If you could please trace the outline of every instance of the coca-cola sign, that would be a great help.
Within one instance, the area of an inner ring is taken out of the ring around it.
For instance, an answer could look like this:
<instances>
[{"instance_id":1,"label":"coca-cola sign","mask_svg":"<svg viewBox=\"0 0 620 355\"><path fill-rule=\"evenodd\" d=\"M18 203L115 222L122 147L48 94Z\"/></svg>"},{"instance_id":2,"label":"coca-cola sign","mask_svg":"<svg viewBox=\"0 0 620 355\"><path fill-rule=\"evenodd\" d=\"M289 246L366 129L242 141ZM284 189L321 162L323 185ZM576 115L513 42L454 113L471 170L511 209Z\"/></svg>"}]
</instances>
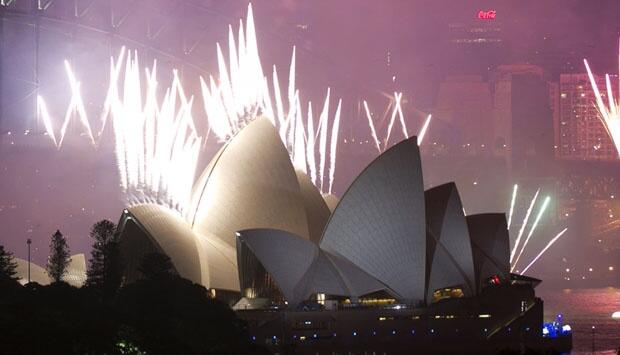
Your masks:
<instances>
[{"instance_id":1,"label":"coca-cola sign","mask_svg":"<svg viewBox=\"0 0 620 355\"><path fill-rule=\"evenodd\" d=\"M496 14L497 14L495 10L480 10L477 15L478 19L491 20L496 18Z\"/></svg>"}]
</instances>

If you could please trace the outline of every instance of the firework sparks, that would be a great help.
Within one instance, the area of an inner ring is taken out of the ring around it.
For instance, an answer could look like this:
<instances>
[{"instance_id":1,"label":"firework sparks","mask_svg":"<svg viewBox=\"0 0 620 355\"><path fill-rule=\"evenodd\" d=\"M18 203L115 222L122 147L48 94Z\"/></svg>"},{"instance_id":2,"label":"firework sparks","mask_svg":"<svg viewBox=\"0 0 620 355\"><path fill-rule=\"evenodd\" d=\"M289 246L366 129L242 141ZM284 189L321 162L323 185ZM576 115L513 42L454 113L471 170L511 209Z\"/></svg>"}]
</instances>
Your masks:
<instances>
[{"instance_id":1,"label":"firework sparks","mask_svg":"<svg viewBox=\"0 0 620 355\"><path fill-rule=\"evenodd\" d=\"M58 145L49 113L45 102L41 96L37 96L37 111L39 116L42 120L47 134L52 140L55 146L58 148Z\"/></svg>"},{"instance_id":2,"label":"firework sparks","mask_svg":"<svg viewBox=\"0 0 620 355\"><path fill-rule=\"evenodd\" d=\"M515 203L518 190L518 186L516 183L513 188L513 192L510 205L508 220L507 225L507 229L510 230L511 223L514 210Z\"/></svg>"},{"instance_id":3,"label":"firework sparks","mask_svg":"<svg viewBox=\"0 0 620 355\"><path fill-rule=\"evenodd\" d=\"M521 246L520 242L532 211L535 205L540 189L538 189L532 200L526 213L514 245L512 247L510 259L510 271L513 272L516 268L517 265L536 229L544 214L551 200L549 196L546 196L540 208L532 225L531 226L523 244ZM516 183L513 187L513 191L510 206L510 210L508 219L507 228L510 231L511 222L513 218L514 208L518 191L518 186ZM541 257L544 252L554 243L553 241L537 256L536 260ZM514 258L517 250L520 250L516 258Z\"/></svg>"},{"instance_id":4,"label":"firework sparks","mask_svg":"<svg viewBox=\"0 0 620 355\"><path fill-rule=\"evenodd\" d=\"M595 95L597 108L600 114L599 117L611 138L615 146L619 156L620 156L620 109L617 102L614 98L611 85L609 74L605 74L607 95L608 101L608 105L605 104L594 77L586 59L583 60L586 68L591 85ZM620 40L619 42L619 75L620 73Z\"/></svg>"},{"instance_id":5,"label":"firework sparks","mask_svg":"<svg viewBox=\"0 0 620 355\"><path fill-rule=\"evenodd\" d=\"M155 63L152 70L146 70L146 100L142 102L141 78L137 54L130 54L126 58L124 78L116 77L117 81L111 83L110 110L114 131L116 156L122 189L133 203L151 200L173 207L183 213L190 200L192 187L202 140L196 134L191 113L194 98L186 98L176 73L170 88L166 89L163 100L159 103L156 97L157 82Z\"/></svg>"},{"instance_id":6,"label":"firework sparks","mask_svg":"<svg viewBox=\"0 0 620 355\"><path fill-rule=\"evenodd\" d=\"M550 197L548 195L544 201L542 205L528 234L518 254L511 267L511 271L514 270L520 258L536 228L550 201Z\"/></svg>"},{"instance_id":7,"label":"firework sparks","mask_svg":"<svg viewBox=\"0 0 620 355\"><path fill-rule=\"evenodd\" d=\"M395 93L394 106L388 125L386 137L384 143L384 149L386 149L390 138L393 127L398 110L395 103L398 99L399 97L397 93Z\"/></svg>"},{"instance_id":8,"label":"firework sparks","mask_svg":"<svg viewBox=\"0 0 620 355\"><path fill-rule=\"evenodd\" d=\"M432 117L432 116L433 115L429 114L426 119L424 124L421 129L417 137L417 142L418 146L422 144L424 138L430 124Z\"/></svg>"},{"instance_id":9,"label":"firework sparks","mask_svg":"<svg viewBox=\"0 0 620 355\"><path fill-rule=\"evenodd\" d=\"M77 116L84 127L89 138L92 144L95 145L95 141L92 133L84 105L80 90L81 83L76 78L68 61L65 59L64 64L66 73L69 80L72 96L65 115L64 121L61 128L59 141L58 142L58 147L61 147L65 137L69 122L74 115L78 115Z\"/></svg>"},{"instance_id":10,"label":"firework sparks","mask_svg":"<svg viewBox=\"0 0 620 355\"><path fill-rule=\"evenodd\" d=\"M328 88L322 111L320 115L319 124L319 132L320 130L319 139L319 151L320 155L319 170L320 188L323 192L323 186L326 158L328 122L329 106L330 89Z\"/></svg>"},{"instance_id":11,"label":"firework sparks","mask_svg":"<svg viewBox=\"0 0 620 355\"><path fill-rule=\"evenodd\" d=\"M292 52L286 93L282 94L276 67L273 65L272 86L263 74L256 39L252 9L249 5L246 24L240 21L238 36L236 43L232 27L229 25L229 58L225 59L221 46L217 45L217 55L219 78L209 77L208 83L204 78L200 78L204 107L208 122L214 133L223 143L232 137L250 121L262 114L266 115L278 130L280 137L287 148L295 167L305 172L310 171L312 182L323 190L323 181L327 174L332 181L335 164L330 164L329 171L325 171L328 131L330 91L329 89L315 130L314 122L310 122L311 109L308 110L308 116L304 117L299 91L296 87L296 48ZM331 143L336 145L338 132L337 111L331 131ZM318 167L314 155L317 139L319 147ZM330 159L336 160L335 154L330 154ZM273 94L268 90L273 87ZM330 148L330 153L336 146Z\"/></svg>"},{"instance_id":12,"label":"firework sparks","mask_svg":"<svg viewBox=\"0 0 620 355\"><path fill-rule=\"evenodd\" d=\"M366 100L364 100L363 103L369 126L373 140L377 149L380 154L381 152L380 142L379 140L377 136L377 135L370 111Z\"/></svg>"},{"instance_id":13,"label":"firework sparks","mask_svg":"<svg viewBox=\"0 0 620 355\"><path fill-rule=\"evenodd\" d=\"M293 135L294 139L292 146L293 146L293 162L296 168L304 172L305 174L307 167L307 151L305 141L305 134L303 122L301 106L299 102L299 95L297 91L295 99L296 105L294 120L294 125L291 125L291 129L295 131Z\"/></svg>"},{"instance_id":14,"label":"firework sparks","mask_svg":"<svg viewBox=\"0 0 620 355\"><path fill-rule=\"evenodd\" d=\"M331 194L332 192L335 170L336 162L336 158L338 138L339 126L340 121L341 105L342 101L340 99L335 114L334 123L332 127L331 137L330 152L330 159L329 182L329 186L328 193Z\"/></svg>"},{"instance_id":15,"label":"firework sparks","mask_svg":"<svg viewBox=\"0 0 620 355\"><path fill-rule=\"evenodd\" d=\"M567 228L565 228L552 239L542 250L520 273L522 276L543 254L567 231Z\"/></svg>"},{"instance_id":16,"label":"firework sparks","mask_svg":"<svg viewBox=\"0 0 620 355\"><path fill-rule=\"evenodd\" d=\"M405 138L408 139L409 137L401 105L402 96L402 92L398 93L394 92L395 100L395 110L397 111L399 118L399 120L401 124L402 132Z\"/></svg>"},{"instance_id":17,"label":"firework sparks","mask_svg":"<svg viewBox=\"0 0 620 355\"><path fill-rule=\"evenodd\" d=\"M116 85L109 85L108 90L104 103L104 108L101 117L102 124L100 129L98 133L98 137L100 137L105 129L110 112L112 108L112 102L113 98L118 96L117 87ZM118 57L116 63L114 60L114 56L110 57L110 83L117 83L125 56L126 48L122 46Z\"/></svg>"},{"instance_id":18,"label":"firework sparks","mask_svg":"<svg viewBox=\"0 0 620 355\"><path fill-rule=\"evenodd\" d=\"M101 114L101 125L96 137L100 139L108 121L112 120L112 128L115 141L115 155L118 166L120 185L131 203L146 201L161 203L184 212L189 202L202 143L207 140L199 137L192 115L193 97L186 95L177 73L173 70L173 81L159 100L156 64L142 76L137 54L122 48L117 58L110 57L110 81ZM275 65L272 85L263 73L258 50L252 10L250 4L245 25L241 19L237 38L229 25L227 59L218 43L216 49L219 76L216 80L212 75L207 79L200 77L201 94L208 125L206 136L212 132L222 142L228 141L250 121L265 113L276 128L296 167L310 174L311 181L322 189L327 179L330 193L333 187L341 106L340 100L332 123L329 116L330 89L329 88L316 127L310 102L306 118L302 109L299 90L295 88L296 50L292 52L287 91L282 95ZM77 116L94 146L96 141L92 133L80 91L80 85L68 61L64 62L71 88L71 99L59 135L55 134L48 110L42 97L37 98L37 111L51 140L58 149L62 146L71 118ZM317 142L320 156L317 160L315 154ZM327 153L331 164L326 171ZM332 136L328 151L328 135Z\"/></svg>"},{"instance_id":19,"label":"firework sparks","mask_svg":"<svg viewBox=\"0 0 620 355\"><path fill-rule=\"evenodd\" d=\"M520 242L522 236L529 219L531 213L537 199L540 189L538 189L535 194L531 202L527 211L521 227L514 245L510 255L510 262L512 263L515 254Z\"/></svg>"},{"instance_id":20,"label":"firework sparks","mask_svg":"<svg viewBox=\"0 0 620 355\"><path fill-rule=\"evenodd\" d=\"M315 153L315 144L316 140L313 116L312 105L310 101L308 104L307 127L306 155L306 159L309 167L311 181L316 184L317 174L316 158Z\"/></svg>"},{"instance_id":21,"label":"firework sparks","mask_svg":"<svg viewBox=\"0 0 620 355\"><path fill-rule=\"evenodd\" d=\"M389 141L397 115L398 115L404 137L409 139L409 134L407 128L402 108L402 92L394 92L394 98L390 97L390 101L384 113L384 119L391 108L393 110L389 120L387 130L386 137L383 143L384 147L381 149L381 141L378 137L376 131L375 123L372 117L369 106L366 100L363 101L364 109L372 137L378 152L380 153L387 148L387 145ZM421 146L433 116L429 114L425 120L417 136L417 144Z\"/></svg>"}]
</instances>

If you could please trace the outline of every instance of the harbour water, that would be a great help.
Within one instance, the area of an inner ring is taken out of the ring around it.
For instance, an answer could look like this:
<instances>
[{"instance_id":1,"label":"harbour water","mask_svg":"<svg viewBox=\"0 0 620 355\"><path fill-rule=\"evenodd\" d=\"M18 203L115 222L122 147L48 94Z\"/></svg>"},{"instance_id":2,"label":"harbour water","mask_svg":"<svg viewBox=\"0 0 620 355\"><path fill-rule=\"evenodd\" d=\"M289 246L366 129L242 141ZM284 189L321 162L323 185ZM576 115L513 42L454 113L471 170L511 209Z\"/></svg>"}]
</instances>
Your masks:
<instances>
[{"instance_id":1,"label":"harbour water","mask_svg":"<svg viewBox=\"0 0 620 355\"><path fill-rule=\"evenodd\" d=\"M583 354L592 354L594 349L595 354L615 355L620 348L620 319L612 319L611 315L615 312L620 310L620 288L610 288L582 289L537 289L535 293L545 301L545 321L553 321L558 314L562 314L565 322L571 325L573 332L573 350L570 355Z\"/></svg>"}]
</instances>

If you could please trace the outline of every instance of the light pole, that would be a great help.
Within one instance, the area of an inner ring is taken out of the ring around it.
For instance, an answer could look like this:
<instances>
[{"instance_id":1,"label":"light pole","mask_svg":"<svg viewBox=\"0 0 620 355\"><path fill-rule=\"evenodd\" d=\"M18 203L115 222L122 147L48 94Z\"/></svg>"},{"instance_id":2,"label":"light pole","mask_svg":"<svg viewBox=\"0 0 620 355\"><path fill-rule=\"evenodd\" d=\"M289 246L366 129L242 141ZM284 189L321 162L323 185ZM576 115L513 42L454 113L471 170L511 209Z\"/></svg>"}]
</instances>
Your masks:
<instances>
[{"instance_id":1,"label":"light pole","mask_svg":"<svg viewBox=\"0 0 620 355\"><path fill-rule=\"evenodd\" d=\"M595 326L592 326L592 354L596 353L595 352Z\"/></svg>"},{"instance_id":2,"label":"light pole","mask_svg":"<svg viewBox=\"0 0 620 355\"><path fill-rule=\"evenodd\" d=\"M28 283L32 282L31 281L31 244L32 242L30 238L27 239L28 251Z\"/></svg>"}]
</instances>

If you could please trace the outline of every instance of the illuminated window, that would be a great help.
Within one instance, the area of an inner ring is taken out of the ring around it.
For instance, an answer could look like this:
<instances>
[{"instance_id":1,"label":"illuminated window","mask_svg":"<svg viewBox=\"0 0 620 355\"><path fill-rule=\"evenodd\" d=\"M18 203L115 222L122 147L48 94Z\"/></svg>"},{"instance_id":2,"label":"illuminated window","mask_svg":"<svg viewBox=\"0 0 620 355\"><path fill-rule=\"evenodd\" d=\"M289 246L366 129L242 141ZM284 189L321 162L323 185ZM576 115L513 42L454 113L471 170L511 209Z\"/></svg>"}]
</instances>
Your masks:
<instances>
[{"instance_id":1,"label":"illuminated window","mask_svg":"<svg viewBox=\"0 0 620 355\"><path fill-rule=\"evenodd\" d=\"M436 302L442 299L451 298L459 298L464 297L463 289L459 287L460 288L446 288L437 290L433 292L432 302Z\"/></svg>"}]
</instances>

